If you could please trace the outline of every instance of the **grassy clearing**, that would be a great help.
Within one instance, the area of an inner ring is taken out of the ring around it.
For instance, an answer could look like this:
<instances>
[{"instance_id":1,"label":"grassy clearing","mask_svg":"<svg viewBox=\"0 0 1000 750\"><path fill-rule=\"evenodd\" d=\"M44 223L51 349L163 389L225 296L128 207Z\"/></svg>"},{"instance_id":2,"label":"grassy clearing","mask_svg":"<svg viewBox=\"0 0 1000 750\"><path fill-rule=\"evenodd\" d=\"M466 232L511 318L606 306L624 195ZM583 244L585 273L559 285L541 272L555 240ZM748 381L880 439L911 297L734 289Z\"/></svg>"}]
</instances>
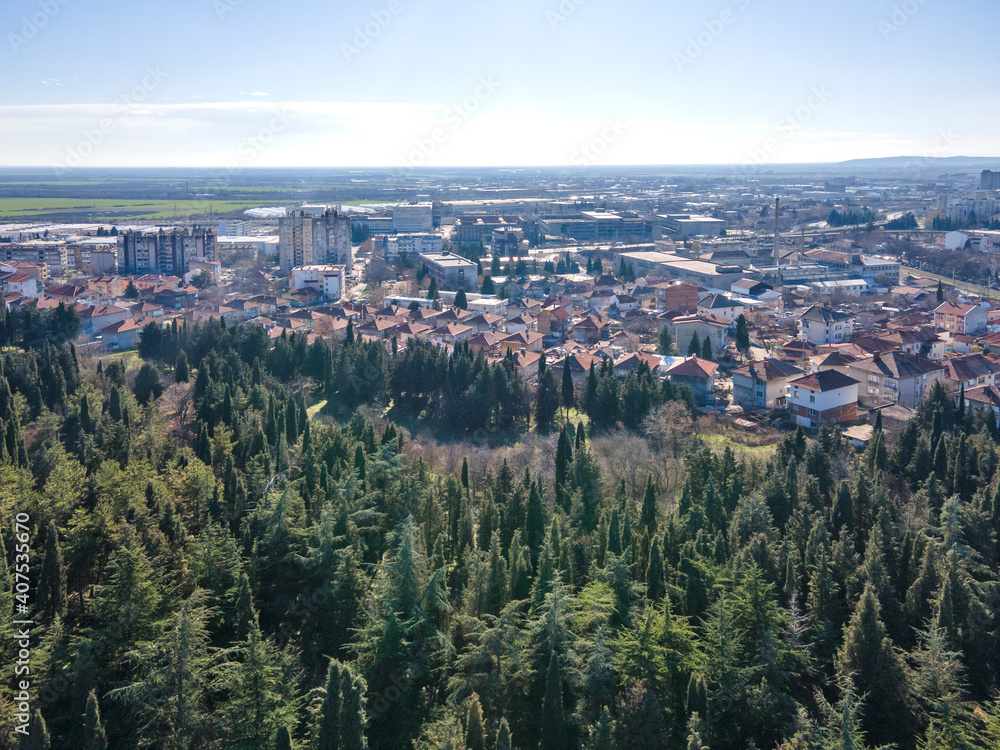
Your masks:
<instances>
[{"instance_id":1,"label":"grassy clearing","mask_svg":"<svg viewBox=\"0 0 1000 750\"><path fill-rule=\"evenodd\" d=\"M709 431L704 429L699 425L695 431L697 437L714 450L721 453L728 447L732 450L737 460L742 458L764 460L769 459L774 453L780 437L776 432L754 433L744 432L728 427Z\"/></svg>"}]
</instances>

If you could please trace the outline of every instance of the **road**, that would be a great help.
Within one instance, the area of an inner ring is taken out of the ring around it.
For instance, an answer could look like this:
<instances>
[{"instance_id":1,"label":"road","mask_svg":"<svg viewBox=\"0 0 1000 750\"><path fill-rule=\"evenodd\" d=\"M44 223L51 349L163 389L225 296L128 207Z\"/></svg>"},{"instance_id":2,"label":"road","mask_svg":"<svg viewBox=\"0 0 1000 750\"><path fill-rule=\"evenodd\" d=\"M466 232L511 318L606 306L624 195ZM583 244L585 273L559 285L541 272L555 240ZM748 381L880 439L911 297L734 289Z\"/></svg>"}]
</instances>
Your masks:
<instances>
[{"instance_id":1,"label":"road","mask_svg":"<svg viewBox=\"0 0 1000 750\"><path fill-rule=\"evenodd\" d=\"M937 279L950 286L953 285L957 288L984 297L989 298L998 290L988 290L987 287L958 280L953 283L950 277L932 273L927 270L922 270L904 265L901 270L914 276Z\"/></svg>"}]
</instances>

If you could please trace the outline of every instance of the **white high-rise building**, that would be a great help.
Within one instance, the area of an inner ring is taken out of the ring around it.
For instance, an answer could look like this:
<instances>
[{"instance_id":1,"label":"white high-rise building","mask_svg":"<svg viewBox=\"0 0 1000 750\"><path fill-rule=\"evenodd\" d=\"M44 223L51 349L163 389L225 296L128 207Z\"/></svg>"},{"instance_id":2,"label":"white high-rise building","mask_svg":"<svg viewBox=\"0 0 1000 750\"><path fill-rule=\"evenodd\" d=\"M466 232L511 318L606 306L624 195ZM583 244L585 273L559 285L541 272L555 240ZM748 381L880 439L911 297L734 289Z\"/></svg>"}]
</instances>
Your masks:
<instances>
[{"instance_id":1,"label":"white high-rise building","mask_svg":"<svg viewBox=\"0 0 1000 750\"><path fill-rule=\"evenodd\" d=\"M303 205L288 211L286 216L279 219L279 255L281 268L287 270L297 266L307 266L317 264L333 264L351 267L353 263L350 218L340 212L339 207Z\"/></svg>"},{"instance_id":2,"label":"white high-rise building","mask_svg":"<svg viewBox=\"0 0 1000 750\"><path fill-rule=\"evenodd\" d=\"M397 233L425 232L431 230L433 225L433 208L431 202L399 204L395 206L392 213L394 229Z\"/></svg>"}]
</instances>

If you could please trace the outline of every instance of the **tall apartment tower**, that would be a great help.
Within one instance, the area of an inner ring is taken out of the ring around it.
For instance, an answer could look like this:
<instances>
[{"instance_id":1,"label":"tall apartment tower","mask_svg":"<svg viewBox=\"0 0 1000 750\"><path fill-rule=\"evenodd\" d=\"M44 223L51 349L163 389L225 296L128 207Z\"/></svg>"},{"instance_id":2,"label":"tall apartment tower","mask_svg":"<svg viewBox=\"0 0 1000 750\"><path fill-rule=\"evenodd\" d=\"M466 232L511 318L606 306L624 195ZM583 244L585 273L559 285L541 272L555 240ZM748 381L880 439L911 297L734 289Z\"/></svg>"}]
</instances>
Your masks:
<instances>
[{"instance_id":1,"label":"tall apartment tower","mask_svg":"<svg viewBox=\"0 0 1000 750\"><path fill-rule=\"evenodd\" d=\"M339 206L316 206L304 205L288 211L287 215L279 219L279 252L280 268L287 270L298 266L318 264L343 265L348 267L352 266L351 219L340 212Z\"/></svg>"},{"instance_id":2,"label":"tall apartment tower","mask_svg":"<svg viewBox=\"0 0 1000 750\"><path fill-rule=\"evenodd\" d=\"M190 260L217 260L216 234L209 232L198 232L188 229L162 229L158 231L144 232L130 230L118 236L119 267L123 273L154 273L181 276L188 272Z\"/></svg>"},{"instance_id":3,"label":"tall apartment tower","mask_svg":"<svg viewBox=\"0 0 1000 750\"><path fill-rule=\"evenodd\" d=\"M980 190L1000 190L1000 171L983 170L981 173L980 184Z\"/></svg>"}]
</instances>

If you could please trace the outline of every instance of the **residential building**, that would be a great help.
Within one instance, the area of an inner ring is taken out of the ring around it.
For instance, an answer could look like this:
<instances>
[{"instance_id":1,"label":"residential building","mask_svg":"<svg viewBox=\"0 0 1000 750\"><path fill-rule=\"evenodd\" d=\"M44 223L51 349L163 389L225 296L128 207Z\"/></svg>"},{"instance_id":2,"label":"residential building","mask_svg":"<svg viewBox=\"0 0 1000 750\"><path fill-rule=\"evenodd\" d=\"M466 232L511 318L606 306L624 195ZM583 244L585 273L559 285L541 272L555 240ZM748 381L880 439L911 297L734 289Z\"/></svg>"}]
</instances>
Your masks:
<instances>
[{"instance_id":1,"label":"residential building","mask_svg":"<svg viewBox=\"0 0 1000 750\"><path fill-rule=\"evenodd\" d=\"M818 428L824 426L853 423L857 417L858 381L834 369L829 369L791 380L788 384L789 392L788 400L791 414L799 425L810 428Z\"/></svg>"},{"instance_id":2,"label":"residential building","mask_svg":"<svg viewBox=\"0 0 1000 750\"><path fill-rule=\"evenodd\" d=\"M392 216L394 230L400 233L423 232L431 230L433 226L433 219L432 204L428 202L415 202L411 203L400 204L393 207Z\"/></svg>"},{"instance_id":3,"label":"residential building","mask_svg":"<svg viewBox=\"0 0 1000 750\"><path fill-rule=\"evenodd\" d=\"M418 256L421 262L426 266L431 277L437 280L439 289L457 290L461 288L468 289L475 287L478 277L478 268L477 264L459 255L447 252L439 253L422 253Z\"/></svg>"},{"instance_id":4,"label":"residential building","mask_svg":"<svg viewBox=\"0 0 1000 750\"><path fill-rule=\"evenodd\" d=\"M948 302L944 302L934 309L934 322L937 329L947 331L953 334L976 334L982 332L987 324L987 309L981 305L959 304Z\"/></svg>"},{"instance_id":5,"label":"residential building","mask_svg":"<svg viewBox=\"0 0 1000 750\"><path fill-rule=\"evenodd\" d=\"M698 287L681 281L653 284L654 293L658 309L667 311L676 310L683 312L696 312L698 305Z\"/></svg>"},{"instance_id":6,"label":"residential building","mask_svg":"<svg viewBox=\"0 0 1000 750\"><path fill-rule=\"evenodd\" d=\"M189 271L189 262L193 259L217 261L216 235L212 233L172 228L155 231L136 231L130 230L118 235L119 266L125 274L154 273L182 276Z\"/></svg>"},{"instance_id":7,"label":"residential building","mask_svg":"<svg viewBox=\"0 0 1000 750\"><path fill-rule=\"evenodd\" d=\"M746 309L744 305L736 301L730 299L720 294L710 294L698 302L698 313L709 314L731 321L735 321Z\"/></svg>"},{"instance_id":8,"label":"residential building","mask_svg":"<svg viewBox=\"0 0 1000 750\"><path fill-rule=\"evenodd\" d=\"M948 358L945 362L949 378L953 384L954 389L957 393L963 385L967 391L972 388L983 386L992 386L997 384L997 377L1000 373L1000 362L977 353L964 356Z\"/></svg>"},{"instance_id":9,"label":"residential building","mask_svg":"<svg viewBox=\"0 0 1000 750\"><path fill-rule=\"evenodd\" d=\"M908 408L917 408L926 396L934 382L947 377L947 370L943 363L899 352L890 352L854 361L847 365L848 375L858 381L858 399L864 405L874 406L892 402Z\"/></svg>"},{"instance_id":10,"label":"residential building","mask_svg":"<svg viewBox=\"0 0 1000 750\"><path fill-rule=\"evenodd\" d=\"M408 255L414 257L423 253L440 253L443 248L443 238L439 235L427 233L418 233L414 234L399 234L387 237L385 241L385 260L392 263L401 255Z\"/></svg>"},{"instance_id":11,"label":"residential building","mask_svg":"<svg viewBox=\"0 0 1000 750\"><path fill-rule=\"evenodd\" d=\"M816 345L833 344L842 343L849 340L853 334L854 324L854 317L847 313L836 311L817 305L813 305L803 312L799 319L799 338L806 340Z\"/></svg>"},{"instance_id":12,"label":"residential building","mask_svg":"<svg viewBox=\"0 0 1000 750\"><path fill-rule=\"evenodd\" d=\"M732 371L733 391L733 400L746 409L771 409L782 408L787 405L788 383L804 374L803 370L791 362L773 359L767 359L749 364Z\"/></svg>"},{"instance_id":13,"label":"residential building","mask_svg":"<svg viewBox=\"0 0 1000 750\"><path fill-rule=\"evenodd\" d=\"M351 219L342 213L337 206L315 206L305 205L288 211L286 216L279 219L279 262L282 269L290 270L294 267L318 264L340 265L350 268L353 264L353 251L351 241Z\"/></svg>"},{"instance_id":14,"label":"residential building","mask_svg":"<svg viewBox=\"0 0 1000 750\"><path fill-rule=\"evenodd\" d=\"M712 343L713 352L718 352L725 348L727 332L730 326L730 321L710 314L696 314L676 317L666 323L670 327L675 346L679 352L686 353L694 335L697 335L699 342L703 342L707 336Z\"/></svg>"},{"instance_id":15,"label":"residential building","mask_svg":"<svg viewBox=\"0 0 1000 750\"><path fill-rule=\"evenodd\" d=\"M690 386L694 397L695 405L701 407L713 404L715 397L715 378L718 364L695 356L686 357L672 365L665 371L665 375L675 384L686 384Z\"/></svg>"},{"instance_id":16,"label":"residential building","mask_svg":"<svg viewBox=\"0 0 1000 750\"><path fill-rule=\"evenodd\" d=\"M298 290L310 288L320 292L327 302L339 300L342 294L344 267L329 265L307 265L293 268L291 274L291 289Z\"/></svg>"}]
</instances>

